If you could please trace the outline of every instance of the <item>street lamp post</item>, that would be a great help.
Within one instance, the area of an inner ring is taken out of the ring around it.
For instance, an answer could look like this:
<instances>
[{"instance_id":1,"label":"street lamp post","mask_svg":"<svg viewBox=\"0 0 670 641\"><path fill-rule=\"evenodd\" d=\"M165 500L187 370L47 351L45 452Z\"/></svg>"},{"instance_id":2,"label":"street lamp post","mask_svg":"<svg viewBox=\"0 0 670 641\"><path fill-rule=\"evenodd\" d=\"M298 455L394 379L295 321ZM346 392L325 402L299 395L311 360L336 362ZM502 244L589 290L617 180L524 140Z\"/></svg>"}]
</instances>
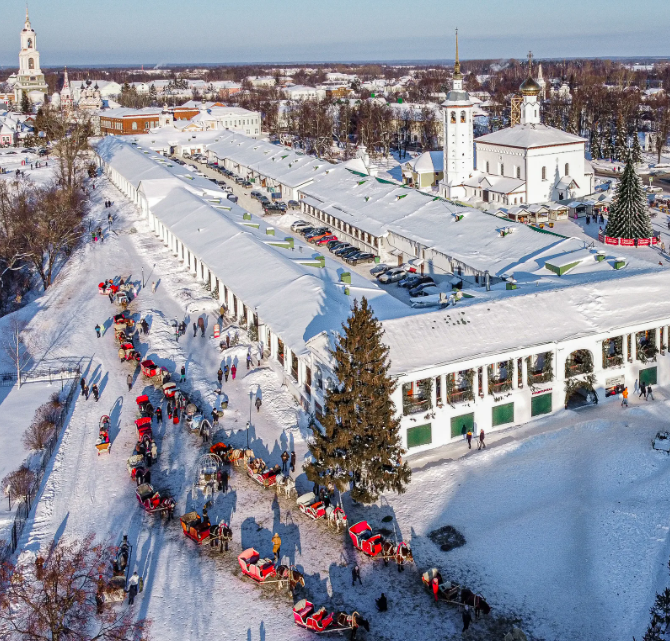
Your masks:
<instances>
[{"instance_id":1,"label":"street lamp post","mask_svg":"<svg viewBox=\"0 0 670 641\"><path fill-rule=\"evenodd\" d=\"M249 449L249 432L251 424L252 410L253 395L253 391L251 389L249 393L250 399L250 409L249 420L247 424L247 449Z\"/></svg>"},{"instance_id":2,"label":"street lamp post","mask_svg":"<svg viewBox=\"0 0 670 641\"><path fill-rule=\"evenodd\" d=\"M145 283L144 280L144 269L142 265L141 269L142 277L142 287L144 288Z\"/></svg>"}]
</instances>

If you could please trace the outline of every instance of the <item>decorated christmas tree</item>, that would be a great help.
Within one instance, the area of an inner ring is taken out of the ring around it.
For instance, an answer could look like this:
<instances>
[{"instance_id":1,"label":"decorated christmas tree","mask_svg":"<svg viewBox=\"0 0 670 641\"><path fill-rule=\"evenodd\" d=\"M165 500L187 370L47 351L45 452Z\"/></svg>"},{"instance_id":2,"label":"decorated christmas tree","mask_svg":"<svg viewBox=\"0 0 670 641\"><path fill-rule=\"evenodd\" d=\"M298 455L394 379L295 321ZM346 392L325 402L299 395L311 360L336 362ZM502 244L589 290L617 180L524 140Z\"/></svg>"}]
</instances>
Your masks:
<instances>
[{"instance_id":1,"label":"decorated christmas tree","mask_svg":"<svg viewBox=\"0 0 670 641\"><path fill-rule=\"evenodd\" d=\"M643 238L648 238L652 236L652 229L647 206L647 200L641 182L635 171L633 162L629 156L621 178L618 183L612 204L605 232L606 236L630 239Z\"/></svg>"},{"instance_id":2,"label":"decorated christmas tree","mask_svg":"<svg viewBox=\"0 0 670 641\"><path fill-rule=\"evenodd\" d=\"M325 414L320 425L313 425L313 438L309 446L313 460L304 467L310 481L323 485L333 484L342 491L351 486L352 499L367 503L374 501L382 491L392 490L402 494L412 474L406 463L401 462L402 450L399 434L400 421L391 397L396 385L389 375L388 349L382 342L383 330L364 297L359 305L355 300L351 315L345 324L332 355L335 362L335 375L338 381L332 389L327 391L325 401Z\"/></svg>"}]
</instances>

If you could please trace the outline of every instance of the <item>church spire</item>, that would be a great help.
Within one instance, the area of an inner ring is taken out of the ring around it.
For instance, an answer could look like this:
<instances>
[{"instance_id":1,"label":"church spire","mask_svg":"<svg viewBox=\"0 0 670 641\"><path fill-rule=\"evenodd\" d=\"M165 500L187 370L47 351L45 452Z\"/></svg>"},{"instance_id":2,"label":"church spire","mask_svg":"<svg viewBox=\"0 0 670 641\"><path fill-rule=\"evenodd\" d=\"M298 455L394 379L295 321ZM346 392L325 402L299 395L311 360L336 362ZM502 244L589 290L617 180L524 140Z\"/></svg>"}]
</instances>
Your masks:
<instances>
[{"instance_id":1,"label":"church spire","mask_svg":"<svg viewBox=\"0 0 670 641\"><path fill-rule=\"evenodd\" d=\"M25 28L29 30L31 27L29 16L28 4L26 1L26 13Z\"/></svg>"},{"instance_id":2,"label":"church spire","mask_svg":"<svg viewBox=\"0 0 670 641\"><path fill-rule=\"evenodd\" d=\"M458 34L458 29L456 29L456 49L454 69L453 78L457 80L461 80L463 78L460 67L459 53Z\"/></svg>"}]
</instances>

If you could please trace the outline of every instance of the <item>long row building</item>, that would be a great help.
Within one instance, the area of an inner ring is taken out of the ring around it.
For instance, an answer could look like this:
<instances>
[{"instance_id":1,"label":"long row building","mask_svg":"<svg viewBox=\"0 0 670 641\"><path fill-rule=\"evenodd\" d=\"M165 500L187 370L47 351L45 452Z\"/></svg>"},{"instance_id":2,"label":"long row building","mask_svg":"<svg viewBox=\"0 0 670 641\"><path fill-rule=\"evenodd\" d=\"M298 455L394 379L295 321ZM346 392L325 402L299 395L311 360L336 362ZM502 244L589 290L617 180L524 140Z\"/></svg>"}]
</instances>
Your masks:
<instances>
[{"instance_id":1,"label":"long row building","mask_svg":"<svg viewBox=\"0 0 670 641\"><path fill-rule=\"evenodd\" d=\"M652 248L617 249L617 254L569 238L474 210L366 175L362 163L332 164L231 132L204 132L198 137L103 138L95 147L101 166L114 184L139 206L155 233L198 280L206 282L240 327L254 327L270 361L306 411L322 416L326 391L336 383L329 351L354 299L367 298L383 325L390 352L391 374L399 381L393 399L401 420L403 443L410 455L460 439L464 429L493 430L508 427L573 405L614 399L637 379L648 384L665 383L670 379L667 339L670 328L670 289L666 272L652 256ZM300 217L332 227L337 235L372 252L385 262L408 263L461 291L462 297L443 308L414 309L388 289L263 217L258 217L230 202L215 184L166 158L167 152L179 155L197 143L209 156L266 189L281 189L283 197L300 201Z\"/></svg>"}]
</instances>

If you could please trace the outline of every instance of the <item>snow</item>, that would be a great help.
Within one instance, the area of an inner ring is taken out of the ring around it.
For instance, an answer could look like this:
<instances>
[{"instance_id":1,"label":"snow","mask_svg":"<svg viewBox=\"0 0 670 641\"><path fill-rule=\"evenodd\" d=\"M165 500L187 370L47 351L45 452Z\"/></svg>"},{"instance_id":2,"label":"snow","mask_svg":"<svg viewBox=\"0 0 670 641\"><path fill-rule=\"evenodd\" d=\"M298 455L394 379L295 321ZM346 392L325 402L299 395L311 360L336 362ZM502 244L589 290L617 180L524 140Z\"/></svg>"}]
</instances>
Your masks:
<instances>
[{"instance_id":1,"label":"snow","mask_svg":"<svg viewBox=\"0 0 670 641\"><path fill-rule=\"evenodd\" d=\"M580 137L546 125L538 124L520 124L513 127L505 128L477 138L477 144L483 143L529 149L539 147L573 144L584 144L585 140Z\"/></svg>"}]
</instances>

